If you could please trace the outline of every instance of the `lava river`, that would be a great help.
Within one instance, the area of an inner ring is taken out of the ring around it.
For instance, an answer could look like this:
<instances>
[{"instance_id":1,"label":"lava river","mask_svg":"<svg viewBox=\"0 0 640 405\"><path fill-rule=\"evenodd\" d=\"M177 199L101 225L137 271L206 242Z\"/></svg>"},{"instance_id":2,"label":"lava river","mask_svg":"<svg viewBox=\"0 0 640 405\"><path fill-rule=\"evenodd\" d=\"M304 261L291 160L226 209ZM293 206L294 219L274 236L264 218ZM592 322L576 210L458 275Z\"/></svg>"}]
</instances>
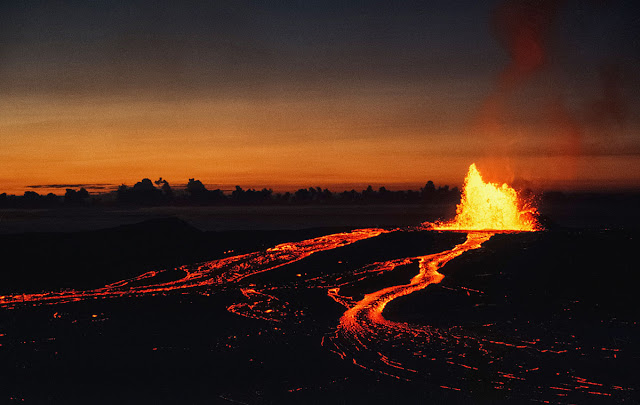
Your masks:
<instances>
[{"instance_id":1,"label":"lava river","mask_svg":"<svg viewBox=\"0 0 640 405\"><path fill-rule=\"evenodd\" d=\"M377 236L388 231L383 229L358 229L350 232L337 233L302 241L281 244L269 249L193 265L182 266L172 272L178 275L173 281L155 282L159 276L167 276L168 270L151 271L130 279L119 281L97 289L84 291L70 290L19 294L0 296L0 307L11 307L28 304L34 305L55 304L93 299L165 294L165 293L190 291L195 292L206 291L213 288L229 287L243 279L256 274L269 271L303 259L315 253L348 245L361 240Z\"/></svg>"},{"instance_id":2,"label":"lava river","mask_svg":"<svg viewBox=\"0 0 640 405\"><path fill-rule=\"evenodd\" d=\"M431 284L439 283L444 277L438 270L451 260L470 250L477 249L495 233L488 232L471 232L464 243L457 245L452 249L434 254L387 262L378 267L386 267L386 271L391 271L400 264L405 264L409 261L418 261L419 267L419 273L411 279L410 284L388 287L367 295L361 300L354 303L347 298L339 295L340 288L329 289L329 294L333 299L342 304L350 307L341 318L334 340L334 345L340 350L345 350L342 341L348 341L356 351L367 350L370 342L381 341L391 341L395 339L403 339L413 341L420 336L428 340L429 336L435 333L435 329L387 320L382 314L386 305L393 300L397 298L425 288ZM401 363L390 360L385 354L378 352L381 361L391 367L400 370L416 371L403 367ZM398 377L393 371L389 372L379 371L385 374ZM347 356L346 351L339 352L342 358ZM368 368L357 363L355 356L353 362L365 368Z\"/></svg>"}]
</instances>

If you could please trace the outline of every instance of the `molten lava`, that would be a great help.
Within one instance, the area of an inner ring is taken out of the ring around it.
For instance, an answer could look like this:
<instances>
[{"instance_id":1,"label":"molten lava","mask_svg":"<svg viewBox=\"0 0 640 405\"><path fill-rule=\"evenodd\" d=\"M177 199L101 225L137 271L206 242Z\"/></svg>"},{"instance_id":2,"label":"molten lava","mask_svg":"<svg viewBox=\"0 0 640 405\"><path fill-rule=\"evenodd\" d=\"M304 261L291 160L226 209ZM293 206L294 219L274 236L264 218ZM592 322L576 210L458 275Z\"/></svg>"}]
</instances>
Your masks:
<instances>
[{"instance_id":1,"label":"molten lava","mask_svg":"<svg viewBox=\"0 0 640 405\"><path fill-rule=\"evenodd\" d=\"M280 244L266 250L181 267L175 270L185 275L179 279L167 282L157 282L155 278L167 270L151 271L130 279L123 280L92 290L70 290L0 296L0 308L12 308L24 304L41 305L45 304L50 305L93 299L127 297L163 294L173 292L228 286L256 274L272 270L303 259L315 253L338 248L366 239L378 236L389 231L383 229L368 228L354 230L350 232L337 233L302 241Z\"/></svg>"},{"instance_id":2,"label":"molten lava","mask_svg":"<svg viewBox=\"0 0 640 405\"><path fill-rule=\"evenodd\" d=\"M497 184L484 182L480 173L474 164L470 165L465 181L460 204L457 207L455 220L449 222L432 224L432 229L441 230L488 231L536 231L542 228L536 219L537 213L536 209L522 202L515 190L506 184L499 186Z\"/></svg>"}]
</instances>

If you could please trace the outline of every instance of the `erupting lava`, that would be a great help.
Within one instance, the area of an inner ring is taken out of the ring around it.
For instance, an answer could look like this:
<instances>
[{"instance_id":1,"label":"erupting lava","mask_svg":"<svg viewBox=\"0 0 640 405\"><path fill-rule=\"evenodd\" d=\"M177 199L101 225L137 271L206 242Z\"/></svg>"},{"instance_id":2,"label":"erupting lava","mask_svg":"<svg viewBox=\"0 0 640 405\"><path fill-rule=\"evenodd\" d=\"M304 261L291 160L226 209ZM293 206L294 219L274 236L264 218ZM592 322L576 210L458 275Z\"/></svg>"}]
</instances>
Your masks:
<instances>
[{"instance_id":1,"label":"erupting lava","mask_svg":"<svg viewBox=\"0 0 640 405\"><path fill-rule=\"evenodd\" d=\"M506 184L499 186L497 184L484 182L475 164L471 164L465 180L460 204L457 207L457 214L454 220L446 223L439 223L432 224L432 229L441 230L488 231L535 231L542 229L536 219L537 212L535 208L529 207L519 199L517 192Z\"/></svg>"}]
</instances>

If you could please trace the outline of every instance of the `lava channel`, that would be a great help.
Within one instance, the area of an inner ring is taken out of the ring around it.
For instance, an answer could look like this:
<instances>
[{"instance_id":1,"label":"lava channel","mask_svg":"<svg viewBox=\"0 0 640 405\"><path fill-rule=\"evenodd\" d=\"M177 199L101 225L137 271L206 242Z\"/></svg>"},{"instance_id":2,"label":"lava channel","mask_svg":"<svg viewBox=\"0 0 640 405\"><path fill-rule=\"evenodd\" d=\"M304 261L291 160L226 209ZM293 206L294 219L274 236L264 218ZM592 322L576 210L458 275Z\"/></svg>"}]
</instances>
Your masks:
<instances>
[{"instance_id":1,"label":"lava channel","mask_svg":"<svg viewBox=\"0 0 640 405\"><path fill-rule=\"evenodd\" d=\"M390 231L376 228L368 228L327 235L303 241L280 244L267 250L210 261L194 265L183 266L175 270L184 272L184 276L176 280L154 284L153 279L167 270L151 271L130 279L119 281L94 290L69 290L19 294L0 296L0 307L11 308L24 304L39 305L46 304L51 305L92 299L126 297L164 294L177 291L197 291L234 284L247 277L278 268L303 259L315 253L338 248L366 239L375 237Z\"/></svg>"},{"instance_id":2,"label":"lava channel","mask_svg":"<svg viewBox=\"0 0 640 405\"><path fill-rule=\"evenodd\" d=\"M419 262L419 272L408 284L389 287L366 295L347 310L340 319L335 335L332 339L341 358L348 358L349 346L357 352L365 351L373 352L371 343L385 342L392 342L401 338L405 341L427 340L439 331L428 326L421 326L388 320L383 315L384 308L388 303L397 298L425 288L429 285L439 283L445 276L437 271L453 259L468 251L477 249L495 234L491 232L469 232L465 242L457 245L452 249L443 252L412 258L410 260ZM393 361L385 354L378 352L380 361L395 369L416 372L405 367L399 362ZM356 358L352 357L353 363L364 368L401 379L393 370L387 372L378 368L374 369L360 364ZM329 294L335 301L344 305L349 301L339 294L339 288L329 289ZM389 267L387 271L393 270L399 263L387 262ZM404 264L406 259L398 262ZM342 343L348 341L348 346Z\"/></svg>"}]
</instances>

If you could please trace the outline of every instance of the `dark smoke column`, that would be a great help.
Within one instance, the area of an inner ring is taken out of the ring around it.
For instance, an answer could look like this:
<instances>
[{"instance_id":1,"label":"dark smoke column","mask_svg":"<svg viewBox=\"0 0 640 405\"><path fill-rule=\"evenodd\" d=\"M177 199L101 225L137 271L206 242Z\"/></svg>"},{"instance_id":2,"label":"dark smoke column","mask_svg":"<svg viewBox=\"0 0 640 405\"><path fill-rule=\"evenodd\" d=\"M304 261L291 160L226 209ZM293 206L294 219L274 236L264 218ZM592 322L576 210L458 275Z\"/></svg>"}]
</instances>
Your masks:
<instances>
[{"instance_id":1,"label":"dark smoke column","mask_svg":"<svg viewBox=\"0 0 640 405\"><path fill-rule=\"evenodd\" d=\"M487 98L481 109L478 121L474 132L482 137L487 149L486 169L489 173L489 177L497 177L504 181L512 181L513 177L510 159L514 151L510 150L513 134L503 126L508 110L508 103L512 96L523 87L539 72L545 67L548 61L548 51L551 33L559 11L565 1L549 0L510 0L500 3L493 11L490 21L490 27L493 34L506 51L510 60L499 75L495 89ZM551 135L552 154L562 154L576 157L579 152L580 129L561 99L560 95L553 95L549 101L550 127L555 128Z\"/></svg>"}]
</instances>

